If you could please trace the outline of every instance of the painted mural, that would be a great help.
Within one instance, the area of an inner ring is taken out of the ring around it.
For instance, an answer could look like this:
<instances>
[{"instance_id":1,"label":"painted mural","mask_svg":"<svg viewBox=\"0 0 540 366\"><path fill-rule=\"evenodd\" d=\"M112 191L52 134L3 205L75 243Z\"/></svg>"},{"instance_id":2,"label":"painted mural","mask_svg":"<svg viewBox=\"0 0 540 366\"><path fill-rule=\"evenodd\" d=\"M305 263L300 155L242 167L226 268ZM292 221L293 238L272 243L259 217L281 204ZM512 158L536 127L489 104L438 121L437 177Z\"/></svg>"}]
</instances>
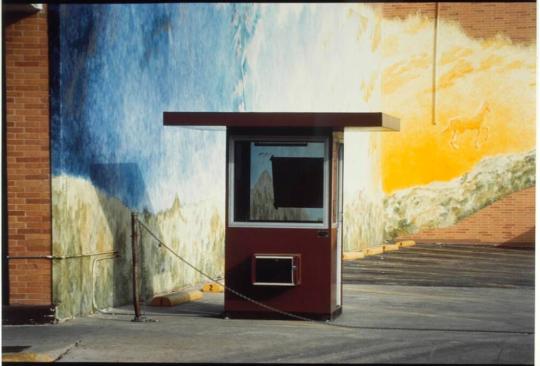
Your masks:
<instances>
[{"instance_id":1,"label":"painted mural","mask_svg":"<svg viewBox=\"0 0 540 366\"><path fill-rule=\"evenodd\" d=\"M382 18L381 4L128 4L92 5L50 5L54 29L52 89L53 255L84 257L55 261L53 296L61 319L131 302L130 212L135 211L162 238L187 259L213 276L223 275L225 159L225 134L222 130L163 127L162 111L355 112L383 111L401 119L401 132L345 131L345 177L344 250L356 250L379 245L402 234L451 225L506 194L535 185L535 45L512 44L507 38L471 39L455 23L439 22L437 55L433 55L434 22L417 14L402 20ZM143 293L144 299L203 281L201 277L156 246L152 238L143 233ZM436 82L433 89L434 61Z\"/></svg>"},{"instance_id":2,"label":"painted mural","mask_svg":"<svg viewBox=\"0 0 540 366\"><path fill-rule=\"evenodd\" d=\"M89 313L106 307L130 302L131 245L130 240L130 212L136 211L156 233L187 259L213 276L223 275L225 136L223 131L169 127L162 126L162 111L370 111L380 109L379 87L380 13L372 6L352 5L179 4L77 5L51 6L55 36L53 47L52 149L53 231L54 254L60 256L83 256L54 262L54 301L58 306L57 317L64 318ZM145 298L200 282L202 278L155 245L147 234L143 234L143 294ZM378 236L382 237L382 197L372 178L369 183L359 183L365 190L376 190L379 195L366 195L362 200L377 207ZM371 144L366 136L358 136L354 150L366 156ZM361 176L361 170L352 164L348 174ZM369 85L371 91L366 93L358 85Z\"/></svg>"},{"instance_id":3,"label":"painted mural","mask_svg":"<svg viewBox=\"0 0 540 366\"><path fill-rule=\"evenodd\" d=\"M181 254L215 277L223 274L224 183L225 132L163 127L162 112L173 110L239 110L241 101L236 92L242 72L235 45L247 36L247 30L234 26L234 15L243 11L242 7L223 7L192 4L142 5L62 5L55 7L58 32L55 54L57 71L53 109L53 246L55 255L88 254L115 251L119 257L103 255L54 262L54 300L58 305L57 317L63 318L92 312L106 307L130 302L131 244L130 212L136 211L156 233ZM144 233L143 238L143 294L145 298L203 281L196 274L161 250Z\"/></svg>"},{"instance_id":4,"label":"painted mural","mask_svg":"<svg viewBox=\"0 0 540 366\"><path fill-rule=\"evenodd\" d=\"M469 38L459 23L440 19L436 34L433 21L419 14L413 14L403 20L386 18L383 22L383 54L382 95L384 111L401 118L401 130L399 134L382 134L380 142L383 189L385 193L385 239L390 240L401 234L408 234L440 227L448 227L507 194L535 185L535 125L536 49L535 44L516 43L501 33L489 38Z\"/></svg>"}]
</instances>

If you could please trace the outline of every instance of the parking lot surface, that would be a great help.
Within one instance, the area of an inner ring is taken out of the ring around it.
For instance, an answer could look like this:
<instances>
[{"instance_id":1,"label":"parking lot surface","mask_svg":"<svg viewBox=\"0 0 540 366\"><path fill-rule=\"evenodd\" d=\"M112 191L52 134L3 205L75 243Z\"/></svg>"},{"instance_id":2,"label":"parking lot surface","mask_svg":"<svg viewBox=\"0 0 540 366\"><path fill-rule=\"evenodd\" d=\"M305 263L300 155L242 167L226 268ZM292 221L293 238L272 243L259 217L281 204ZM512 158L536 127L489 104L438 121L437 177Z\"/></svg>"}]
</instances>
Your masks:
<instances>
[{"instance_id":1,"label":"parking lot surface","mask_svg":"<svg viewBox=\"0 0 540 366\"><path fill-rule=\"evenodd\" d=\"M533 363L534 339L534 251L464 246L418 245L417 246L344 263L343 314L331 324L286 320L222 319L223 293L205 293L203 299L170 308L143 306L146 318L154 321L139 323L132 322L132 307L127 306L53 325L25 326L3 326L2 344L5 352L20 349L20 353L46 355L59 362L214 362L397 363Z\"/></svg>"}]
</instances>

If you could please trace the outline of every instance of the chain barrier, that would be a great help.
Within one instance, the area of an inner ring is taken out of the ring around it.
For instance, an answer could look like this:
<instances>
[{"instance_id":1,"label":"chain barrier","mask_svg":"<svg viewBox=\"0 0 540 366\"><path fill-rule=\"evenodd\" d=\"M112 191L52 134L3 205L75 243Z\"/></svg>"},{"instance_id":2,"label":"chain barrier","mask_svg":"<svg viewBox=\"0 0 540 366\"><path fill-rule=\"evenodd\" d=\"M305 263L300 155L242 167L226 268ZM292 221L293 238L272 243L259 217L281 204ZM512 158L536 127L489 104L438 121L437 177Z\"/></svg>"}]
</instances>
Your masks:
<instances>
[{"instance_id":1,"label":"chain barrier","mask_svg":"<svg viewBox=\"0 0 540 366\"><path fill-rule=\"evenodd\" d=\"M158 242L158 247L162 246L170 252L174 256L194 270L209 280L224 287L224 289L250 302L268 310L294 319L306 321L320 325L324 325L334 327L348 329L379 330L398 330L433 331L456 332L469 332L473 331L479 333L500 333L500 331L494 330L479 330L457 329L420 328L392 327L376 326L368 326L350 325L333 323L328 320L324 321L317 320L294 314L278 309L260 302L245 295L227 286L196 267L182 257L155 235L151 229L142 221L137 216L136 218L137 222ZM503 333L516 334L534 334L529 332L515 331L506 331Z\"/></svg>"},{"instance_id":2,"label":"chain barrier","mask_svg":"<svg viewBox=\"0 0 540 366\"><path fill-rule=\"evenodd\" d=\"M299 320L307 321L319 324L350 328L355 326L350 326L331 323L328 321L321 321L290 313L273 307L260 302L231 288L220 282L193 265L182 257L171 248L164 243L160 238L156 236L150 228L142 221L137 216L136 220L148 233L151 236L158 242L158 247L163 247L169 251L174 256L185 264L204 277L213 282L221 286L226 290L248 301L272 312Z\"/></svg>"}]
</instances>

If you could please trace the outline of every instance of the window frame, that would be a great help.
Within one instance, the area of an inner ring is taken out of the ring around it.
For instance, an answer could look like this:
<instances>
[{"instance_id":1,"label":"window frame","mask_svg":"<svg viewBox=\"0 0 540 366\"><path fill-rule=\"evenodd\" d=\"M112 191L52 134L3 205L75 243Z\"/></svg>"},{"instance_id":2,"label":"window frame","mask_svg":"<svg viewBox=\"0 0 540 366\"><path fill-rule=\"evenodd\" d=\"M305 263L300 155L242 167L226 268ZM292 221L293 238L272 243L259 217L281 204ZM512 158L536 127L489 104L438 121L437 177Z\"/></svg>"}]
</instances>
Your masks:
<instances>
[{"instance_id":1,"label":"window frame","mask_svg":"<svg viewBox=\"0 0 540 366\"><path fill-rule=\"evenodd\" d=\"M227 222L229 227L255 228L274 228L297 229L327 229L329 225L329 173L330 165L329 152L330 147L329 142L330 140L328 136L304 136L306 135L292 136L260 135L230 135L228 143L229 147L228 150L228 189L227 198L228 218ZM323 219L322 223L302 222L271 222L259 221L255 222L243 221L235 221L234 201L235 202L234 172L235 143L236 141L285 142L318 142L324 144L323 195Z\"/></svg>"}]
</instances>

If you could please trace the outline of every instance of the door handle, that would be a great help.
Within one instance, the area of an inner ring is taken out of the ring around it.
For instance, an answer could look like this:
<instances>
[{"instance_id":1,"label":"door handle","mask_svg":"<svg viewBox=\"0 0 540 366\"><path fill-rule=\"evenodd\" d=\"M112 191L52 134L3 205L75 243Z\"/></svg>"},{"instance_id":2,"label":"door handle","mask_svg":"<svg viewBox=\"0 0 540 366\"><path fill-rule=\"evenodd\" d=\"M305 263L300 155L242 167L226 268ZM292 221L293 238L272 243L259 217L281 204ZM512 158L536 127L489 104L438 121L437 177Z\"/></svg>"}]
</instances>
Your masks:
<instances>
[{"instance_id":1,"label":"door handle","mask_svg":"<svg viewBox=\"0 0 540 366\"><path fill-rule=\"evenodd\" d=\"M320 237L328 237L328 231L326 230L321 230L320 232L319 230L317 235Z\"/></svg>"}]
</instances>

